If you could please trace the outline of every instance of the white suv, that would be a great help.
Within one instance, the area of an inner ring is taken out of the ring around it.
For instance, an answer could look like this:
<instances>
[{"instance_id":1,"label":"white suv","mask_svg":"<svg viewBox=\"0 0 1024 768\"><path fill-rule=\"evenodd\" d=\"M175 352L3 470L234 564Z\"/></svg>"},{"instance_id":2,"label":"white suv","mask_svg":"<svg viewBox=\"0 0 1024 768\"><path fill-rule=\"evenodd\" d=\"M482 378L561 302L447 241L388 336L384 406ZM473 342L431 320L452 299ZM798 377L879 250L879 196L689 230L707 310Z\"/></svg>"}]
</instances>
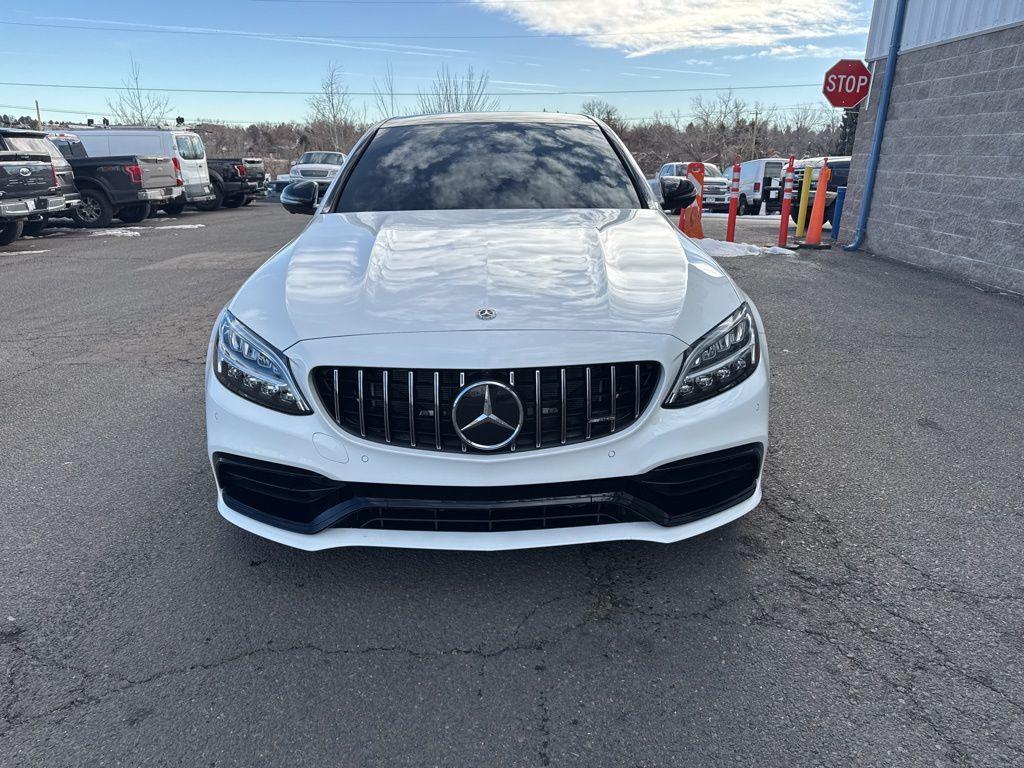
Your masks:
<instances>
[{"instance_id":1,"label":"white suv","mask_svg":"<svg viewBox=\"0 0 1024 768\"><path fill-rule=\"evenodd\" d=\"M293 183L282 192L282 203L292 212L314 214L307 228L246 282L217 319L210 342L206 378L208 450L218 485L220 514L248 531L307 550L358 545L490 550L624 539L672 542L726 524L757 506L768 430L768 360L760 317L747 295L660 211L636 163L608 127L588 117L543 113L432 116L389 120L373 127L357 144L341 175L321 199L313 181ZM671 202L689 204L696 192L688 182L675 178L664 185Z\"/></svg>"}]
</instances>

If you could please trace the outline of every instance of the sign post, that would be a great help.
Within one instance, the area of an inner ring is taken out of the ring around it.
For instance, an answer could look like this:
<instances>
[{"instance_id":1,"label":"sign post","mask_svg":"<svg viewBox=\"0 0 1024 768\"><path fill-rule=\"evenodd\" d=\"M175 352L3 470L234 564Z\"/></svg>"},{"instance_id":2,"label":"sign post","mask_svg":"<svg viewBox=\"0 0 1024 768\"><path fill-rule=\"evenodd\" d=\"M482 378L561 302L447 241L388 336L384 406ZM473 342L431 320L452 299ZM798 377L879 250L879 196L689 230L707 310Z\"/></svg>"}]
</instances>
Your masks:
<instances>
[{"instance_id":1,"label":"sign post","mask_svg":"<svg viewBox=\"0 0 1024 768\"><path fill-rule=\"evenodd\" d=\"M850 109L855 107L866 98L870 90L871 76L870 72L862 61L851 59L842 59L826 71L823 86L823 94L833 107Z\"/></svg>"}]
</instances>

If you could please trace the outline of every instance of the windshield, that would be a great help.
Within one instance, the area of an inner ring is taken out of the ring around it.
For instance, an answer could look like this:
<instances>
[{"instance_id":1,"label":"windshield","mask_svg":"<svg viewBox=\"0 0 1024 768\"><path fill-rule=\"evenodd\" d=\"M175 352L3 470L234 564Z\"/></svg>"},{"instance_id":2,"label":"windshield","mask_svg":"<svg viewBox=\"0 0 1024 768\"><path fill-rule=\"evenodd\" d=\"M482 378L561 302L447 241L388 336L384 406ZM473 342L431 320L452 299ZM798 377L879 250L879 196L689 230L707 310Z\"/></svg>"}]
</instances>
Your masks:
<instances>
[{"instance_id":1,"label":"windshield","mask_svg":"<svg viewBox=\"0 0 1024 768\"><path fill-rule=\"evenodd\" d=\"M201 139L198 135L192 134L180 134L175 136L175 139L178 151L182 159L191 160L202 160L205 156L204 146Z\"/></svg>"},{"instance_id":2,"label":"windshield","mask_svg":"<svg viewBox=\"0 0 1024 768\"><path fill-rule=\"evenodd\" d=\"M298 162L301 164L314 164L341 165L344 161L344 154L332 152L306 152L300 158Z\"/></svg>"},{"instance_id":3,"label":"windshield","mask_svg":"<svg viewBox=\"0 0 1024 768\"><path fill-rule=\"evenodd\" d=\"M380 128L359 160L341 193L336 210L342 212L472 209L640 208L642 203L621 160L597 126L559 123L453 122Z\"/></svg>"},{"instance_id":4,"label":"windshield","mask_svg":"<svg viewBox=\"0 0 1024 768\"><path fill-rule=\"evenodd\" d=\"M714 164L705 162L703 163L704 167L704 171L705 177L721 177L722 173L718 167Z\"/></svg>"},{"instance_id":5,"label":"windshield","mask_svg":"<svg viewBox=\"0 0 1024 768\"><path fill-rule=\"evenodd\" d=\"M4 140L10 149L14 151L28 152L48 155L55 164L61 167L68 165L65 158L49 140L45 138L24 136L5 136Z\"/></svg>"}]
</instances>

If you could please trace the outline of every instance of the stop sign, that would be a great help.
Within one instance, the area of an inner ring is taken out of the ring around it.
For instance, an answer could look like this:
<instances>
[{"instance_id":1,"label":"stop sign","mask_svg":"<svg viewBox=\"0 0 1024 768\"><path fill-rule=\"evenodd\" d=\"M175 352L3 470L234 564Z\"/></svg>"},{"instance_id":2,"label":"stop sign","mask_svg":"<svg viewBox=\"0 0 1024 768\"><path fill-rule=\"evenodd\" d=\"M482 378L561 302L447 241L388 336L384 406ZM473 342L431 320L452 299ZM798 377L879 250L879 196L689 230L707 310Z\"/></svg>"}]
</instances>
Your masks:
<instances>
[{"instance_id":1,"label":"stop sign","mask_svg":"<svg viewBox=\"0 0 1024 768\"><path fill-rule=\"evenodd\" d=\"M823 87L823 93L826 98L834 107L851 108L860 103L868 94L870 86L871 74L863 62L859 60L843 59L836 63L826 72Z\"/></svg>"}]
</instances>

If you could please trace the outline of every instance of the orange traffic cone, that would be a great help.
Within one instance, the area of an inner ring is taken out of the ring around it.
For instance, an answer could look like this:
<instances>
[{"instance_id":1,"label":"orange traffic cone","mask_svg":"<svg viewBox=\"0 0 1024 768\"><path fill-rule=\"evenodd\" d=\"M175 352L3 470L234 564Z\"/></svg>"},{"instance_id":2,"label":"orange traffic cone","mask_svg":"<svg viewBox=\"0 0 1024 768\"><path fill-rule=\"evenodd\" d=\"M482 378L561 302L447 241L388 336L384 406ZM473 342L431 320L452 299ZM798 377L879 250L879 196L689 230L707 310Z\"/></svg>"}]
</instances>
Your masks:
<instances>
[{"instance_id":1,"label":"orange traffic cone","mask_svg":"<svg viewBox=\"0 0 1024 768\"><path fill-rule=\"evenodd\" d=\"M691 238L699 239L703 239L702 220L699 209L695 203L681 211L679 226L685 235Z\"/></svg>"},{"instance_id":2,"label":"orange traffic cone","mask_svg":"<svg viewBox=\"0 0 1024 768\"><path fill-rule=\"evenodd\" d=\"M808 231L803 245L814 247L821 247L821 242L828 183L831 172L826 163L821 170L814 198Z\"/></svg>"}]
</instances>

